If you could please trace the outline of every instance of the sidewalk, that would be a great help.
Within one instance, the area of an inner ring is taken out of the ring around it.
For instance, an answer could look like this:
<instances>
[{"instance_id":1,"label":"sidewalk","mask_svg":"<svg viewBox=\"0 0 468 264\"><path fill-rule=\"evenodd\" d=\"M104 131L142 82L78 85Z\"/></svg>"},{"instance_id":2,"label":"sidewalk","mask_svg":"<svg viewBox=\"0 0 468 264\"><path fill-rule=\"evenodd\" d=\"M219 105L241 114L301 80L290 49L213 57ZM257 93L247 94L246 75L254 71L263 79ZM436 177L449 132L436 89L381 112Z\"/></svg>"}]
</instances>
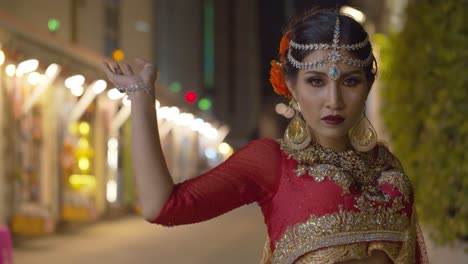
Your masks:
<instances>
[{"instance_id":1,"label":"sidewalk","mask_svg":"<svg viewBox=\"0 0 468 264\"><path fill-rule=\"evenodd\" d=\"M429 234L423 230L425 241L430 263L433 264L468 264L468 251L466 252L464 251L468 249L468 243L457 242L452 246L437 246L434 242L430 240Z\"/></svg>"},{"instance_id":2,"label":"sidewalk","mask_svg":"<svg viewBox=\"0 0 468 264\"><path fill-rule=\"evenodd\" d=\"M100 222L89 226L43 238L19 242L14 249L13 254L15 264L59 264L97 263L104 264L125 264L130 263L147 264L178 264L182 263L199 264L221 264L258 263L261 255L266 236L266 230L260 210L256 205L244 207L212 220L194 225L189 225L169 228L147 223L139 216L129 216L116 220Z\"/></svg>"},{"instance_id":3,"label":"sidewalk","mask_svg":"<svg viewBox=\"0 0 468 264\"><path fill-rule=\"evenodd\" d=\"M53 264L57 263L72 264L84 263L119 264L135 263L142 264L178 264L182 263L199 264L245 264L258 264L266 236L266 232L260 209L255 205L250 205L236 210L218 218L198 224L167 228L147 223L139 216L130 215L117 219L104 220L94 224L73 228L62 229L62 232L48 237L17 241L13 250L14 264ZM429 236L425 232L425 238L427 249L431 264L468 264L468 255L464 251L468 246L457 242L454 247L437 247L429 240Z\"/></svg>"}]
</instances>

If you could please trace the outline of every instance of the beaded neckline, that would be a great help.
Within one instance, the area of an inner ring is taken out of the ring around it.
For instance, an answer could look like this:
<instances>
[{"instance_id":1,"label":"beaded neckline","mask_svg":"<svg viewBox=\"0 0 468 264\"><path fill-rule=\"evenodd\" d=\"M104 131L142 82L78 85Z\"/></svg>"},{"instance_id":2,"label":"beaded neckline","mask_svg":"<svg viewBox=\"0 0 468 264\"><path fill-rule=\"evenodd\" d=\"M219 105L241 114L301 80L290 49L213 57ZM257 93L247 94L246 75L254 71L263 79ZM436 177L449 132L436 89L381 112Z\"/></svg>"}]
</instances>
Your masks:
<instances>
[{"instance_id":1,"label":"beaded neckline","mask_svg":"<svg viewBox=\"0 0 468 264\"><path fill-rule=\"evenodd\" d=\"M349 175L360 192L368 198L378 202L383 202L387 201L387 197L382 193L378 187L378 178L382 172L393 167L387 161L373 155L372 151L368 152L360 152L353 149L340 152L324 147L317 143L313 142L303 150L295 150L288 147L283 140L277 140L281 148L288 156L288 158L296 160L298 164L294 171L295 174L300 177L307 173L312 174L316 166L325 164L334 166L342 173Z\"/></svg>"}]
</instances>

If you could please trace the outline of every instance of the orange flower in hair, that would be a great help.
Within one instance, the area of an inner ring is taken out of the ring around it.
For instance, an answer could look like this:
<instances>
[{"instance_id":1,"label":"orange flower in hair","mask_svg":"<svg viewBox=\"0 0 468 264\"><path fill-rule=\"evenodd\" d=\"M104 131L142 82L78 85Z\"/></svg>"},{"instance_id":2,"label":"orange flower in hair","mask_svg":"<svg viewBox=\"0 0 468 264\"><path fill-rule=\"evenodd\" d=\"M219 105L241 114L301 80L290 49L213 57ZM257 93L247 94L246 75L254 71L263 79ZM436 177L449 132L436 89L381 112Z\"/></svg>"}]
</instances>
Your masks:
<instances>
[{"instance_id":1,"label":"orange flower in hair","mask_svg":"<svg viewBox=\"0 0 468 264\"><path fill-rule=\"evenodd\" d=\"M283 60L286 52L288 50L290 43L290 39L288 37L288 33L284 34L280 42L280 46L279 53L280 59Z\"/></svg>"},{"instance_id":2,"label":"orange flower in hair","mask_svg":"<svg viewBox=\"0 0 468 264\"><path fill-rule=\"evenodd\" d=\"M289 98L293 98L287 86L284 73L283 72L281 67L281 63L275 60L274 59L271 63L270 78L269 80L273 87L275 92L279 95L284 96L289 99Z\"/></svg>"}]
</instances>

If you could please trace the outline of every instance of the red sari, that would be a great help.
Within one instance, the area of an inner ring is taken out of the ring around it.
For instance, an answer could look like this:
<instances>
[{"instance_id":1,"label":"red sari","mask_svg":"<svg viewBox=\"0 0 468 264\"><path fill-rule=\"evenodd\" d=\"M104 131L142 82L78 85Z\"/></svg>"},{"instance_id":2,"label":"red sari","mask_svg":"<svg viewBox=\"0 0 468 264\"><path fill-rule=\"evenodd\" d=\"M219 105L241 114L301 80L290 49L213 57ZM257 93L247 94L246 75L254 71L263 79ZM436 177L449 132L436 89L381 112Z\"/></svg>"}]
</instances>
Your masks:
<instances>
[{"instance_id":1,"label":"red sari","mask_svg":"<svg viewBox=\"0 0 468 264\"><path fill-rule=\"evenodd\" d=\"M268 237L261 263L273 263L277 264L290 263L331 263L368 257L375 248L384 251L394 263L427 263L423 239L418 227L413 205L413 194L410 181L404 173L397 159L382 145L377 145L370 154L372 158L384 165L374 186L386 197L385 201L378 202L368 198L353 182L352 178L337 167L329 164L310 164L309 170L299 176L297 170L299 164L279 143L271 139L254 140L232 155L228 160L200 176L175 185L169 199L153 223L170 226L194 223L210 219L246 204L256 202L261 208L268 231Z\"/></svg>"}]
</instances>

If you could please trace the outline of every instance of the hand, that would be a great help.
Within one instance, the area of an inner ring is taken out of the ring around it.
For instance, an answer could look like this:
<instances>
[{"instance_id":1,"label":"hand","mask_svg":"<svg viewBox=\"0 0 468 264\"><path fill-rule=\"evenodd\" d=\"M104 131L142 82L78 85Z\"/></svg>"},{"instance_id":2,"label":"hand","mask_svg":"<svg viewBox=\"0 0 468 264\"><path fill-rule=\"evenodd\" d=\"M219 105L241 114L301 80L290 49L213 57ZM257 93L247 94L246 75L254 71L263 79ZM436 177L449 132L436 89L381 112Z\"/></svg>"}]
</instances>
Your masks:
<instances>
[{"instance_id":1,"label":"hand","mask_svg":"<svg viewBox=\"0 0 468 264\"><path fill-rule=\"evenodd\" d=\"M130 87L130 85L134 85L150 87L154 97L154 90L153 85L157 78L157 71L155 67L150 63L142 59L136 59L135 62L137 66L141 69L136 75L131 66L127 63L123 64L124 72L118 63L115 62L111 63L104 62L104 70L109 80L117 87Z\"/></svg>"}]
</instances>

